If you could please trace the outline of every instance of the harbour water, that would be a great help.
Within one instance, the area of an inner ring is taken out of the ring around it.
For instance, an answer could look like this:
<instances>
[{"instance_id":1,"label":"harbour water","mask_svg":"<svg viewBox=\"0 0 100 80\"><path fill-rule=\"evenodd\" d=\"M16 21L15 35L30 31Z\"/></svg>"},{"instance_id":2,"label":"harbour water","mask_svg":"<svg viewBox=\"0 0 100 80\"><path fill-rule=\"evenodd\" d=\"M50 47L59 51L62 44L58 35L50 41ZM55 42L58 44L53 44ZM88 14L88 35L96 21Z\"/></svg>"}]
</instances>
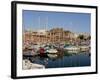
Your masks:
<instances>
[{"instance_id":1,"label":"harbour water","mask_svg":"<svg viewBox=\"0 0 100 80\"><path fill-rule=\"evenodd\" d=\"M87 66L91 66L91 56L89 52L84 52L74 53L62 52L64 53L59 53L58 52L57 57L50 57L46 56L44 57L38 56L30 57L26 57L33 63L34 63L38 64L46 66L44 67L47 68L55 68L70 67L80 67Z\"/></svg>"}]
</instances>

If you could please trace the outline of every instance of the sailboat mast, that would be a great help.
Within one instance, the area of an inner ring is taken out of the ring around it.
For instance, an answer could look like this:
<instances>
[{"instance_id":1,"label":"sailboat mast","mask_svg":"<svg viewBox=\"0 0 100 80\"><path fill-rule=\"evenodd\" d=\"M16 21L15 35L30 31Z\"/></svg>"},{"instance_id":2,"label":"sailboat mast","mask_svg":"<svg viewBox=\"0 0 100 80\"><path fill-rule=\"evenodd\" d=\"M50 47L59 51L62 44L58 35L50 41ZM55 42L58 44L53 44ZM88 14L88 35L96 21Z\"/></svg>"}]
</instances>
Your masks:
<instances>
[{"instance_id":1,"label":"sailboat mast","mask_svg":"<svg viewBox=\"0 0 100 80\"><path fill-rule=\"evenodd\" d=\"M60 42L60 27L59 29L59 44Z\"/></svg>"},{"instance_id":2,"label":"sailboat mast","mask_svg":"<svg viewBox=\"0 0 100 80\"><path fill-rule=\"evenodd\" d=\"M46 26L45 32L46 30L46 44L48 41L47 37L47 33L48 21L48 17L46 17L46 24L45 28Z\"/></svg>"},{"instance_id":3,"label":"sailboat mast","mask_svg":"<svg viewBox=\"0 0 100 80\"><path fill-rule=\"evenodd\" d=\"M39 44L40 42L40 32L39 34L40 26L40 16L38 19L39 23L38 30L39 40Z\"/></svg>"}]
</instances>

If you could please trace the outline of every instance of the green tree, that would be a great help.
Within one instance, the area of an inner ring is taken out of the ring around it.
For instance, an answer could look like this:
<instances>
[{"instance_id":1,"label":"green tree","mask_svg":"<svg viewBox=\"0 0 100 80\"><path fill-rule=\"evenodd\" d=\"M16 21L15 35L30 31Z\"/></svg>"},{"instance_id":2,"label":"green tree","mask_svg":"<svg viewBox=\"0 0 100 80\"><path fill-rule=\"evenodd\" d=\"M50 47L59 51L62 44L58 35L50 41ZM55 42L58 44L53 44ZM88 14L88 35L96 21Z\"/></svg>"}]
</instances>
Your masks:
<instances>
[{"instance_id":1,"label":"green tree","mask_svg":"<svg viewBox=\"0 0 100 80\"><path fill-rule=\"evenodd\" d=\"M85 36L84 38L84 35L80 35L77 37L81 40L84 40Z\"/></svg>"}]
</instances>

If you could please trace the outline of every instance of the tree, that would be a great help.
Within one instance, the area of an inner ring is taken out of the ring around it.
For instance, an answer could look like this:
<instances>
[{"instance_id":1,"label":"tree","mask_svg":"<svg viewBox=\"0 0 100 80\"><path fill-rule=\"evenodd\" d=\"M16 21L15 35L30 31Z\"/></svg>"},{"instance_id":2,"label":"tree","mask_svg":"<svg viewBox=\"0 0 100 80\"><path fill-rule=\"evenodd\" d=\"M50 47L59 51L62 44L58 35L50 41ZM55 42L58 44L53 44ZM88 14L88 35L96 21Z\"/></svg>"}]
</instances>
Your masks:
<instances>
[{"instance_id":1,"label":"tree","mask_svg":"<svg viewBox=\"0 0 100 80\"><path fill-rule=\"evenodd\" d=\"M84 40L85 36L84 35L80 35L77 37L81 40Z\"/></svg>"}]
</instances>

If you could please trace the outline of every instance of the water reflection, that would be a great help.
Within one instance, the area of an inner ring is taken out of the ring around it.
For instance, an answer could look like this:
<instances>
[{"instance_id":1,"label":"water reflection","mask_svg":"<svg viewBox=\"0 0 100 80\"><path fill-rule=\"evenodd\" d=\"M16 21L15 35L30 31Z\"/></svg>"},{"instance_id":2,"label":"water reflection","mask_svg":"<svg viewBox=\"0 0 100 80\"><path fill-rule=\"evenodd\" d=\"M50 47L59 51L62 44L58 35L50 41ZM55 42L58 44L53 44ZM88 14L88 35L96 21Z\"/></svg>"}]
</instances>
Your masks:
<instances>
[{"instance_id":1,"label":"water reflection","mask_svg":"<svg viewBox=\"0 0 100 80\"><path fill-rule=\"evenodd\" d=\"M44 56L37 55L37 56L28 57L24 57L22 58L27 58L28 59L33 63L41 64L45 66L45 68L54 68L69 67L75 67L86 66L90 66L91 64L91 60L90 62L91 58L90 60L91 57L89 52L85 52L73 53L69 53L65 51L60 51L56 54L57 56L56 57Z\"/></svg>"}]
</instances>

